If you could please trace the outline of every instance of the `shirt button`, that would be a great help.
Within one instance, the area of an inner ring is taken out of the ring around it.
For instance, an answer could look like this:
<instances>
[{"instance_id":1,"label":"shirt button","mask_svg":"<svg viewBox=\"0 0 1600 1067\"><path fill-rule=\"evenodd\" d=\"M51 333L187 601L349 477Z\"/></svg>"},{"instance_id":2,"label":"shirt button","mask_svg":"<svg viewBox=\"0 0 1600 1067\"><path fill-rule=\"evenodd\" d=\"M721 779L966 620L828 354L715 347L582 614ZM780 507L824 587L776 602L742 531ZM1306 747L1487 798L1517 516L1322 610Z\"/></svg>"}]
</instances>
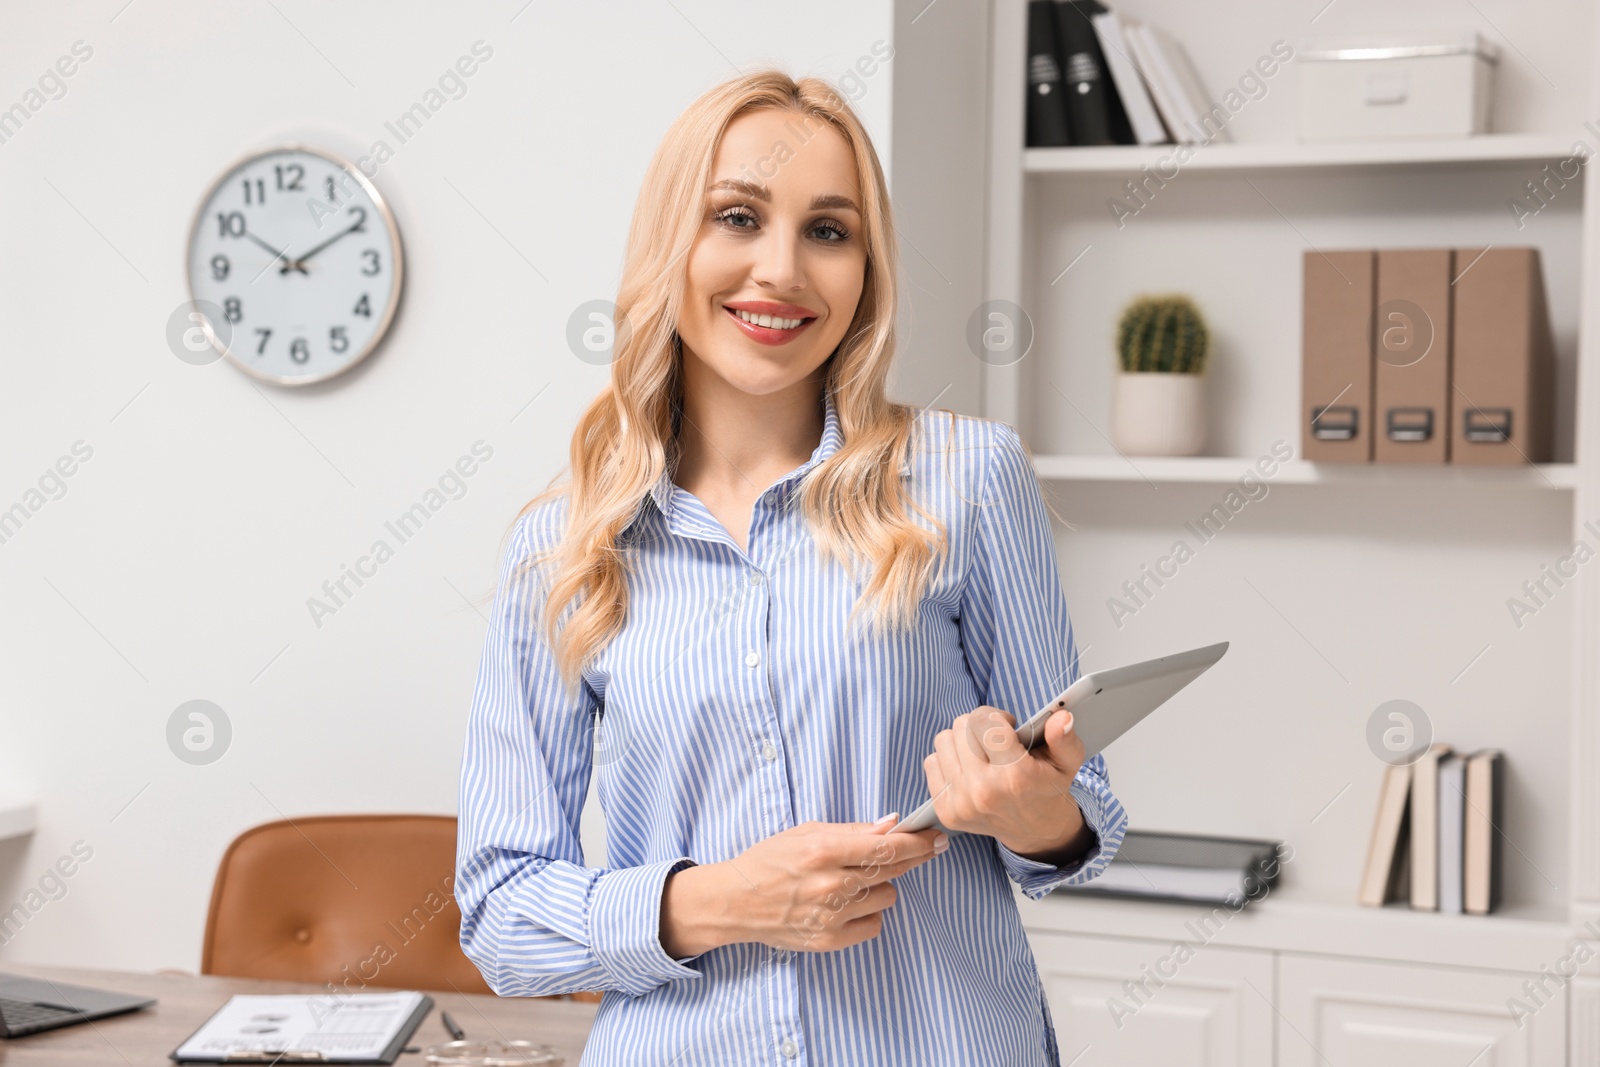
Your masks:
<instances>
[{"instance_id":1,"label":"shirt button","mask_svg":"<svg viewBox=\"0 0 1600 1067\"><path fill-rule=\"evenodd\" d=\"M752 650L747 655L745 658L746 665L753 668L759 664L760 658L757 652Z\"/></svg>"},{"instance_id":2,"label":"shirt button","mask_svg":"<svg viewBox=\"0 0 1600 1067\"><path fill-rule=\"evenodd\" d=\"M766 760L770 762L775 760L777 756L777 751L774 745L769 741L764 743L760 751L761 756Z\"/></svg>"},{"instance_id":3,"label":"shirt button","mask_svg":"<svg viewBox=\"0 0 1600 1067\"><path fill-rule=\"evenodd\" d=\"M763 576L758 573L752 573L749 577L749 584L752 586L758 586L762 584Z\"/></svg>"},{"instance_id":4,"label":"shirt button","mask_svg":"<svg viewBox=\"0 0 1600 1067\"><path fill-rule=\"evenodd\" d=\"M798 1054L798 1047L794 1041L786 1038L780 1046L780 1051L785 1058L792 1059L796 1058Z\"/></svg>"}]
</instances>

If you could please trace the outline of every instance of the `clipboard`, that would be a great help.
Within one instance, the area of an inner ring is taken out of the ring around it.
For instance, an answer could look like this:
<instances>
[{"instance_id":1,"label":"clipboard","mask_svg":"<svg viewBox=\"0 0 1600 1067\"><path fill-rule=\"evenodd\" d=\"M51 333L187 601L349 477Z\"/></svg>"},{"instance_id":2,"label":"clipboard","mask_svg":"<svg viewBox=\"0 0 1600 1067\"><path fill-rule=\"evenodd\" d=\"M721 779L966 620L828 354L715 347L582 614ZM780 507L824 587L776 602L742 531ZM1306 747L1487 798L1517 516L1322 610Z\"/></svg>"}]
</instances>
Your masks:
<instances>
[{"instance_id":1,"label":"clipboard","mask_svg":"<svg viewBox=\"0 0 1600 1067\"><path fill-rule=\"evenodd\" d=\"M237 994L229 998L206 1022L168 1055L173 1062L185 1064L267 1063L392 1064L435 1004L430 996L418 992L399 990L375 994Z\"/></svg>"}]
</instances>

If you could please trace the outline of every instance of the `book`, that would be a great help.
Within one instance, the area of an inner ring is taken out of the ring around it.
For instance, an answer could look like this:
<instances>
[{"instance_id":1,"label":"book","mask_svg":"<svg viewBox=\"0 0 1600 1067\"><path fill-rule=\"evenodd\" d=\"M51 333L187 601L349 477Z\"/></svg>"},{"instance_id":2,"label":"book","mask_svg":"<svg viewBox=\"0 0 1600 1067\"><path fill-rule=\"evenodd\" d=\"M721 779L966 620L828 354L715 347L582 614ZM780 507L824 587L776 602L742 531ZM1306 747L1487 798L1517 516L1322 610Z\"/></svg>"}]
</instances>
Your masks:
<instances>
[{"instance_id":1,"label":"book","mask_svg":"<svg viewBox=\"0 0 1600 1067\"><path fill-rule=\"evenodd\" d=\"M1149 88L1163 122L1173 139L1179 143L1195 144L1199 140L1186 120L1186 113L1180 106L1180 90L1167 78L1164 62L1158 59L1155 41L1149 26L1125 21L1126 38L1131 47L1131 57Z\"/></svg>"},{"instance_id":2,"label":"book","mask_svg":"<svg viewBox=\"0 0 1600 1067\"><path fill-rule=\"evenodd\" d=\"M1092 19L1107 10L1098 0L1059 0L1057 23L1061 38L1060 51L1069 110L1073 145L1131 144L1135 142L1124 108L1106 68L1106 63Z\"/></svg>"},{"instance_id":3,"label":"book","mask_svg":"<svg viewBox=\"0 0 1600 1067\"><path fill-rule=\"evenodd\" d=\"M1365 906L1378 907L1399 897L1401 882L1407 868L1411 766L1407 764L1387 766L1382 784L1358 896L1359 903Z\"/></svg>"},{"instance_id":4,"label":"book","mask_svg":"<svg viewBox=\"0 0 1600 1067\"><path fill-rule=\"evenodd\" d=\"M1059 52L1061 40L1057 20L1058 0L1028 0L1028 56L1025 143L1026 147L1057 147L1071 144L1069 110L1062 74L1062 61Z\"/></svg>"},{"instance_id":5,"label":"book","mask_svg":"<svg viewBox=\"0 0 1600 1067\"><path fill-rule=\"evenodd\" d=\"M1132 57L1132 47L1125 36L1122 18L1112 10L1094 15L1092 22L1101 46L1101 50L1137 144L1164 144L1171 139L1161 120L1149 90Z\"/></svg>"},{"instance_id":6,"label":"book","mask_svg":"<svg viewBox=\"0 0 1600 1067\"><path fill-rule=\"evenodd\" d=\"M1230 113L1214 104L1209 98L1187 53L1178 41L1160 27L1147 27L1154 47L1156 60L1175 93L1177 105L1183 113L1183 120L1194 136L1194 143L1208 143L1214 139L1231 140L1225 125Z\"/></svg>"},{"instance_id":7,"label":"book","mask_svg":"<svg viewBox=\"0 0 1600 1067\"><path fill-rule=\"evenodd\" d=\"M1469 914L1484 915L1498 908L1501 897L1501 862L1500 829L1503 818L1503 756L1498 749L1486 749L1470 755L1466 760L1463 826L1463 909Z\"/></svg>"},{"instance_id":8,"label":"book","mask_svg":"<svg viewBox=\"0 0 1600 1067\"><path fill-rule=\"evenodd\" d=\"M1438 764L1451 750L1449 744L1435 743L1415 761L1412 768L1413 784L1410 797L1411 843L1411 872L1410 895L1411 907L1420 910L1438 910L1439 831L1438 808Z\"/></svg>"},{"instance_id":9,"label":"book","mask_svg":"<svg viewBox=\"0 0 1600 1067\"><path fill-rule=\"evenodd\" d=\"M1465 758L1451 753L1441 758L1438 764L1438 808L1439 812L1438 847L1438 910L1443 913L1460 914L1463 910L1463 820L1465 804Z\"/></svg>"},{"instance_id":10,"label":"book","mask_svg":"<svg viewBox=\"0 0 1600 1067\"><path fill-rule=\"evenodd\" d=\"M1090 882L1058 887L1058 892L1139 897L1177 901L1235 905L1259 895L1277 881L1279 863L1275 860L1280 843L1268 840L1129 830L1112 862Z\"/></svg>"}]
</instances>

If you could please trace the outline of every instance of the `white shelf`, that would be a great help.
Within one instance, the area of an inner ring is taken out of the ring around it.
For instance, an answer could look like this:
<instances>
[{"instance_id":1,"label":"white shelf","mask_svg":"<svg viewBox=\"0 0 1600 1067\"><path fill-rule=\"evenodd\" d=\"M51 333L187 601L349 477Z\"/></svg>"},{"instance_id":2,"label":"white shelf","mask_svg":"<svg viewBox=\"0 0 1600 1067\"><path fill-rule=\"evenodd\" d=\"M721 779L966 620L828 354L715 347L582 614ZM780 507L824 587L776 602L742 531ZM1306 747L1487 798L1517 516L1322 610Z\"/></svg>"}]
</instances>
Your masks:
<instances>
[{"instance_id":1,"label":"white shelf","mask_svg":"<svg viewBox=\"0 0 1600 1067\"><path fill-rule=\"evenodd\" d=\"M1296 460L1278 464L1272 476L1262 479L1270 484L1377 484L1495 486L1541 489L1573 490L1577 483L1577 469L1572 463L1556 463L1509 467L1486 467L1427 465L1316 463ZM1034 456L1034 468L1042 480L1213 484L1234 483L1255 469L1256 457L1126 457L1119 455L1076 455L1042 454Z\"/></svg>"},{"instance_id":2,"label":"white shelf","mask_svg":"<svg viewBox=\"0 0 1600 1067\"><path fill-rule=\"evenodd\" d=\"M1187 146L1193 154L1180 170L1223 171L1321 169L1348 167L1388 167L1527 162L1564 159L1572 154L1573 138L1548 134L1503 134L1451 140L1402 142L1280 143L1217 143ZM1024 171L1034 175L1136 172L1147 164L1165 177L1177 163L1174 154L1181 146L1168 144L1148 146L1110 146L1025 149Z\"/></svg>"},{"instance_id":3,"label":"white shelf","mask_svg":"<svg viewBox=\"0 0 1600 1067\"><path fill-rule=\"evenodd\" d=\"M1531 972L1567 954L1576 930L1566 915L1550 910L1508 910L1477 916L1415 911L1400 903L1369 909L1331 893L1283 886L1235 913L1223 906L1208 927L1197 924L1214 910L1206 905L1148 901L1058 892L1034 902L1017 893L1019 912L1027 930L1149 940L1168 944L1180 940L1193 944L1203 936L1208 944L1266 951L1283 951L1462 967Z\"/></svg>"},{"instance_id":4,"label":"white shelf","mask_svg":"<svg viewBox=\"0 0 1600 1067\"><path fill-rule=\"evenodd\" d=\"M37 807L35 803L10 800L0 800L0 841L32 834L37 826Z\"/></svg>"}]
</instances>

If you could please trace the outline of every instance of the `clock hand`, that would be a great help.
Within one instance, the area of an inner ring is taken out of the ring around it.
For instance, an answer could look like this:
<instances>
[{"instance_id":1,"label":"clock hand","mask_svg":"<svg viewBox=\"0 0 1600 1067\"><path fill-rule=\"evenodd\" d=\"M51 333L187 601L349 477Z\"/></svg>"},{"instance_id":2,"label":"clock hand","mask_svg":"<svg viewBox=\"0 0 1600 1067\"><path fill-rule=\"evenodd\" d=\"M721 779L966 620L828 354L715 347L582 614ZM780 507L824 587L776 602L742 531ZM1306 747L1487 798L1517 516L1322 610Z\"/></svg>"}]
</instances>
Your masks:
<instances>
[{"instance_id":1,"label":"clock hand","mask_svg":"<svg viewBox=\"0 0 1600 1067\"><path fill-rule=\"evenodd\" d=\"M302 273L306 273L303 268L299 268L295 261L289 259L286 253L275 248L252 233L246 231L244 236L269 252L273 253L274 260L283 259L285 264L279 273L286 273L292 267L300 269Z\"/></svg>"},{"instance_id":2,"label":"clock hand","mask_svg":"<svg viewBox=\"0 0 1600 1067\"><path fill-rule=\"evenodd\" d=\"M305 262L321 251L349 234L356 232L364 232L364 218L346 229L313 248L294 261L294 266L304 272L304 266Z\"/></svg>"}]
</instances>

